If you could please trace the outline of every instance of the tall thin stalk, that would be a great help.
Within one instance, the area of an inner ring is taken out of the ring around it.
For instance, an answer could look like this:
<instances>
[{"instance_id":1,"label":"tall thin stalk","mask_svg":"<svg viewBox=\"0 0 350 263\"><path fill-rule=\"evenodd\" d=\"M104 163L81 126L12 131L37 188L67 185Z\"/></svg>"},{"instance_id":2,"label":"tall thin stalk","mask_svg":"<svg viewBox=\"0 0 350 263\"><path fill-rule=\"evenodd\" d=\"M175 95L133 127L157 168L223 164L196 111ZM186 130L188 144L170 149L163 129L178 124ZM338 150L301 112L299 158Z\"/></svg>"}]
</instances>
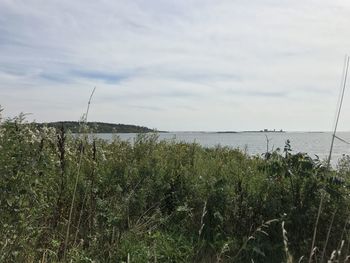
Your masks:
<instances>
[{"instance_id":1,"label":"tall thin stalk","mask_svg":"<svg viewBox=\"0 0 350 263\"><path fill-rule=\"evenodd\" d=\"M77 188L78 183L79 179L80 172L82 161L84 147L82 146L80 150L79 157L79 161L77 169L77 173L76 175L73 193L70 209L69 216L67 224L67 228L66 233L64 247L64 253L63 257L65 261L66 257L66 254L68 241L70 232L70 228L72 217ZM86 124L90 106L93 95L95 91L96 87L95 86L90 96L85 114L83 118L83 123Z\"/></svg>"},{"instance_id":2,"label":"tall thin stalk","mask_svg":"<svg viewBox=\"0 0 350 263\"><path fill-rule=\"evenodd\" d=\"M333 148L334 144L334 140L336 136L335 134L336 134L338 124L344 96L347 82L347 78L349 65L349 60L350 58L347 54L346 56L344 68L345 70L345 75L343 80L342 83L342 88L340 100L338 110L337 108L336 119L334 129L331 142L330 150L327 162L327 170L331 169L330 168L330 165ZM313 252L314 247L317 234L317 231L319 219L323 205L324 200L326 195L326 192L322 192L321 195L320 203L319 204L317 216L314 228L312 243L308 262L310 263L312 262Z\"/></svg>"},{"instance_id":3,"label":"tall thin stalk","mask_svg":"<svg viewBox=\"0 0 350 263\"><path fill-rule=\"evenodd\" d=\"M337 210L336 209L333 213L329 227L327 234L325 243L321 256L321 260L320 262L322 263L325 255L328 243L328 242L330 235L334 220Z\"/></svg>"},{"instance_id":4,"label":"tall thin stalk","mask_svg":"<svg viewBox=\"0 0 350 263\"><path fill-rule=\"evenodd\" d=\"M345 73L340 100L338 109L337 111L335 125L332 137L331 143L330 150L327 162L327 166L329 169L330 165L331 159L334 143L334 141L336 137L336 133L340 115L343 102L344 95L347 82L347 78L349 65L349 61L350 57L348 56L346 56Z\"/></svg>"}]
</instances>

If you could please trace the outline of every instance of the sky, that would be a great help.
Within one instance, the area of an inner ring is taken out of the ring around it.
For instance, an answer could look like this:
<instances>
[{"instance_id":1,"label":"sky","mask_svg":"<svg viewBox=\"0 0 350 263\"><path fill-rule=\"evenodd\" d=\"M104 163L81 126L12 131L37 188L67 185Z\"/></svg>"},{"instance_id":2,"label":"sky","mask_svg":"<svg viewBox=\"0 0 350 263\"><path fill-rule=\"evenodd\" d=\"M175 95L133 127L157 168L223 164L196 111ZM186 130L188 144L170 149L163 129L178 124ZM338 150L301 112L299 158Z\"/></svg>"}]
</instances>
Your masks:
<instances>
[{"instance_id":1,"label":"sky","mask_svg":"<svg viewBox=\"0 0 350 263\"><path fill-rule=\"evenodd\" d=\"M161 130L178 131L233 131L269 129L281 129L291 131L325 131L332 130L341 83L345 55L350 52L350 1L342 0L249 0L73 0L0 0L0 104L4 109L3 116L12 117L22 112L27 113L27 119L38 121L79 120L85 111L92 90L96 86L87 120L141 125ZM350 130L350 90L346 90L339 126L339 130Z\"/></svg>"}]
</instances>

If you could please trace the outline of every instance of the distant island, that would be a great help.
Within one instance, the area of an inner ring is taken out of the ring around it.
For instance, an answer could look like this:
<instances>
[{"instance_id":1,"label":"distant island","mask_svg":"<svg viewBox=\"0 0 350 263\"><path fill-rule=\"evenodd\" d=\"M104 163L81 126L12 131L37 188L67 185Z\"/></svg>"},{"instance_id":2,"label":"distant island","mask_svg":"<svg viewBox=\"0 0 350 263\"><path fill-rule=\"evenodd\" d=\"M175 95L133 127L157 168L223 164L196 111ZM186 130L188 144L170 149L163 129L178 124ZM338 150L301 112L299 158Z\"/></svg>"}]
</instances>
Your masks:
<instances>
[{"instance_id":1,"label":"distant island","mask_svg":"<svg viewBox=\"0 0 350 263\"><path fill-rule=\"evenodd\" d=\"M243 133L284 133L287 132L281 129L279 130L274 129L272 130L266 129L262 129L264 130L252 130L240 131Z\"/></svg>"},{"instance_id":2,"label":"distant island","mask_svg":"<svg viewBox=\"0 0 350 263\"><path fill-rule=\"evenodd\" d=\"M214 132L220 134L233 133L239 133L236 131L216 131L218 132Z\"/></svg>"},{"instance_id":3,"label":"distant island","mask_svg":"<svg viewBox=\"0 0 350 263\"><path fill-rule=\"evenodd\" d=\"M145 127L136 125L122 124L118 124L99 122L87 122L87 124L88 128L92 130L94 133L144 133L153 132L156 130ZM67 130L69 130L73 133L77 133L81 132L81 123L76 121L57 121L59 122L37 123L36 124L37 126L42 127L44 126L56 128L61 128L62 126Z\"/></svg>"},{"instance_id":4,"label":"distant island","mask_svg":"<svg viewBox=\"0 0 350 263\"><path fill-rule=\"evenodd\" d=\"M279 133L283 133L286 131L283 131L283 129L278 130L274 129L273 130L263 129L265 130L260 130L260 132L274 132Z\"/></svg>"}]
</instances>

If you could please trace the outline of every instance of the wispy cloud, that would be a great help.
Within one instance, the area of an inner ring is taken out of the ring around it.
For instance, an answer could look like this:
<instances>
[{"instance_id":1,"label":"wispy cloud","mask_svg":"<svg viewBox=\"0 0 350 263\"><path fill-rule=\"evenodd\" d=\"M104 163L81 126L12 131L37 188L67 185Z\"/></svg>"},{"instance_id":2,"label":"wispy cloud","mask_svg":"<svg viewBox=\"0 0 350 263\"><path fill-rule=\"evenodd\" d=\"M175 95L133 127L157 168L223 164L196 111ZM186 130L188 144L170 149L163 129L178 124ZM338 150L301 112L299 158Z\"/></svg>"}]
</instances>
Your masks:
<instances>
[{"instance_id":1,"label":"wispy cloud","mask_svg":"<svg viewBox=\"0 0 350 263\"><path fill-rule=\"evenodd\" d=\"M73 77L83 78L93 80L101 80L106 83L112 84L116 84L128 78L130 76L127 74L119 73L113 73L94 71L75 70L70 72L70 75Z\"/></svg>"},{"instance_id":2,"label":"wispy cloud","mask_svg":"<svg viewBox=\"0 0 350 263\"><path fill-rule=\"evenodd\" d=\"M143 110L157 111L157 112L161 111L165 111L166 109L161 107L151 106L134 105L133 105L130 106L130 107Z\"/></svg>"},{"instance_id":3,"label":"wispy cloud","mask_svg":"<svg viewBox=\"0 0 350 263\"><path fill-rule=\"evenodd\" d=\"M308 0L300 2L289 0L215 1L205 0L147 1L143 0L127 1L121 0L87 1L2 0L0 6L0 101L9 115L24 111L32 112L35 119L46 120L79 118L92 86L97 86L90 118L112 122L132 122L165 130L212 130L259 129L263 126L299 130L303 129L328 130L331 122L337 97L343 57L349 51L350 37L345 33L350 23L350 3L344 1ZM285 109L287 104L289 112L275 109Z\"/></svg>"}]
</instances>

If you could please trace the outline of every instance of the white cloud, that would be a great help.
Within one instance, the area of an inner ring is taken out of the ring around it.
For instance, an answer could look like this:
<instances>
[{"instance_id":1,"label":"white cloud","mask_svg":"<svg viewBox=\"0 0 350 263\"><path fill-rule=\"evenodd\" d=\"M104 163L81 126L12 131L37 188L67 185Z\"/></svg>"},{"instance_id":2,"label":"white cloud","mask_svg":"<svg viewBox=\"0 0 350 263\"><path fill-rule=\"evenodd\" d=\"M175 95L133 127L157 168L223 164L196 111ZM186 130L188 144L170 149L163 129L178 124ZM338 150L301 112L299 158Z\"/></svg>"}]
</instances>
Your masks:
<instances>
[{"instance_id":1,"label":"white cloud","mask_svg":"<svg viewBox=\"0 0 350 263\"><path fill-rule=\"evenodd\" d=\"M349 23L350 4L346 1L309 0L300 2L288 0L241 1L223 0L217 1L197 0L87 1L1 0L0 8L0 102L9 116L22 111L34 113L29 117L42 121L70 119L79 119L92 88L98 86L91 111L90 119L103 121L141 124L165 130L242 130L267 128L280 128L292 130L330 130L333 119L344 54L349 52L350 36L346 34ZM350 124L343 124L341 128L349 130ZM350 93L344 102L350 105ZM345 110L342 119L348 116Z\"/></svg>"}]
</instances>

